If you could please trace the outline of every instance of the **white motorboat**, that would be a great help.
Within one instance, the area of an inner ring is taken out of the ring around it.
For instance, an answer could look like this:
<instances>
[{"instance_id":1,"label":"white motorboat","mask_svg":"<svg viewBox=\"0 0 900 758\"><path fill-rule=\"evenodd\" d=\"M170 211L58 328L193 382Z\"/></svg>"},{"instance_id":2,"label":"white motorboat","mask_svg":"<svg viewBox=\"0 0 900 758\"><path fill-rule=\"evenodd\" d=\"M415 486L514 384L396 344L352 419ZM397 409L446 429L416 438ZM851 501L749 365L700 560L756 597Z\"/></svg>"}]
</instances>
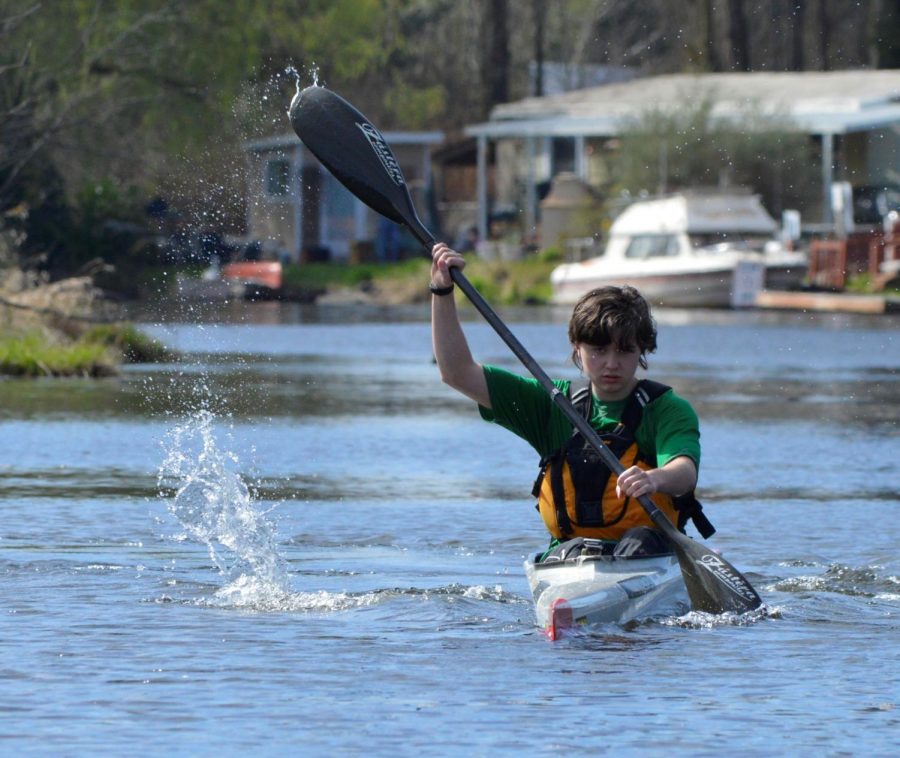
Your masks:
<instances>
[{"instance_id":1,"label":"white motorboat","mask_svg":"<svg viewBox=\"0 0 900 758\"><path fill-rule=\"evenodd\" d=\"M583 261L559 265L551 274L554 302L572 304L587 291L600 286L631 284L653 304L674 307L730 307L755 304L755 293L761 289L784 290L795 288L801 284L807 269L807 255L786 248L776 237L778 226L755 195L735 191L728 193L683 193L635 202L623 211L611 226L608 244L603 254Z\"/></svg>"},{"instance_id":2,"label":"white motorboat","mask_svg":"<svg viewBox=\"0 0 900 758\"><path fill-rule=\"evenodd\" d=\"M536 562L537 556L528 559L523 566L533 595L537 621L551 639L557 639L566 632L594 625L610 624L623 625L637 619L682 614L691 608L677 557L673 555L633 558L593 555L582 555L564 560Z\"/></svg>"}]
</instances>

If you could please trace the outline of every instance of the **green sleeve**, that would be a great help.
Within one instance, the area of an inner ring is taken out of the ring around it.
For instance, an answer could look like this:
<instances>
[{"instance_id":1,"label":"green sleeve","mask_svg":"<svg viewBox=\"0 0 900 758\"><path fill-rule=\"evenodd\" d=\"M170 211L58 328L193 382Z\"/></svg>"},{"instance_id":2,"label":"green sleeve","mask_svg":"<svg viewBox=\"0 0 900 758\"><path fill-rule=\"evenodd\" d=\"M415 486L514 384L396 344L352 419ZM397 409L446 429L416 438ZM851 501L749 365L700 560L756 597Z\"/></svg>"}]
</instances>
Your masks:
<instances>
[{"instance_id":1,"label":"green sleeve","mask_svg":"<svg viewBox=\"0 0 900 758\"><path fill-rule=\"evenodd\" d=\"M572 425L556 407L548 394L536 379L521 376L495 366L485 365L483 368L491 400L491 409L479 406L482 418L506 428L525 440L542 456L556 451L571 434ZM553 383L563 391L568 390L568 380L558 380Z\"/></svg>"},{"instance_id":2,"label":"green sleeve","mask_svg":"<svg viewBox=\"0 0 900 758\"><path fill-rule=\"evenodd\" d=\"M655 455L657 467L661 467L676 457L686 456L692 459L699 470L701 449L700 440L699 421L695 411L688 401L669 391L657 399L646 408L643 420L637 437L639 446Z\"/></svg>"}]
</instances>

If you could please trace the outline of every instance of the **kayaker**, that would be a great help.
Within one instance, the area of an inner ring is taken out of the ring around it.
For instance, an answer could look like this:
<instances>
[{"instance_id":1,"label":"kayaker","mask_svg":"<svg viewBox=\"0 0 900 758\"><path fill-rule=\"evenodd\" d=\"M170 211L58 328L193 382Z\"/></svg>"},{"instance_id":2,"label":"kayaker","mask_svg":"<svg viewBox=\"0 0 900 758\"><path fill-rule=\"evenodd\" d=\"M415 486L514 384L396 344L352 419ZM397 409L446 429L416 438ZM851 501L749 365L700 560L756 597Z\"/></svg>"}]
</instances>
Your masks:
<instances>
[{"instance_id":1,"label":"kayaker","mask_svg":"<svg viewBox=\"0 0 900 758\"><path fill-rule=\"evenodd\" d=\"M714 532L693 495L700 459L699 422L693 407L668 387L636 376L638 367L647 368L646 355L656 350L656 328L647 301L632 287L603 287L585 294L575 306L568 326L573 360L584 376L584 383L554 380L618 456L626 470L616 478L581 437L536 380L474 361L456 310L450 267L465 268L465 258L442 242L434 246L431 274L433 350L443 382L476 402L484 420L502 425L530 443L541 457L541 471L533 493L539 498L538 509L553 539L543 559L568 557L586 549L623 556L653 555L668 552L668 546L635 498L647 494L680 529L690 517L705 537Z\"/></svg>"}]
</instances>

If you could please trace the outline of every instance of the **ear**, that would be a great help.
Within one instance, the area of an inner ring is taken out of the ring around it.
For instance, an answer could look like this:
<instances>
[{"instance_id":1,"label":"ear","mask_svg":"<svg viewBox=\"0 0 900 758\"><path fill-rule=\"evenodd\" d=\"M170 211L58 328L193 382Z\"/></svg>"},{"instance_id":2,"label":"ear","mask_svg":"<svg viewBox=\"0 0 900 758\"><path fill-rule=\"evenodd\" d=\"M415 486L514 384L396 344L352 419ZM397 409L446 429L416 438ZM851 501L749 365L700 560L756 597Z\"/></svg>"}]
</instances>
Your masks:
<instances>
[{"instance_id":1,"label":"ear","mask_svg":"<svg viewBox=\"0 0 900 758\"><path fill-rule=\"evenodd\" d=\"M579 343L572 343L572 361L575 366L581 371L583 370L583 367L579 350Z\"/></svg>"}]
</instances>

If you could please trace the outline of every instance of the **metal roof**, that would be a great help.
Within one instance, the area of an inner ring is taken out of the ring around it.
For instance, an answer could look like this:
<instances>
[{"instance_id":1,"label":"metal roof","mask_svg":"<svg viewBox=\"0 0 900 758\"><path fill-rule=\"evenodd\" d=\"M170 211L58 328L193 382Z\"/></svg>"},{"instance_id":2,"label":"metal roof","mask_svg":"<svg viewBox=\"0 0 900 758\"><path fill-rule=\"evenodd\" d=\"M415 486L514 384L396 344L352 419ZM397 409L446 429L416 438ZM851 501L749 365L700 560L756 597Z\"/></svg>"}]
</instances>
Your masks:
<instances>
[{"instance_id":1,"label":"metal roof","mask_svg":"<svg viewBox=\"0 0 900 758\"><path fill-rule=\"evenodd\" d=\"M761 72L705 74L677 74L643 78L539 98L534 97L498 106L493 110L489 122L467 126L466 134L491 138L539 136L613 136L623 131L627 124L650 110L674 111L690 102L711 101L713 116L725 119L747 116L748 108L784 116L795 123L798 129L814 134L839 134L883 128L900 123L900 69L820 72Z\"/></svg>"}]
</instances>

